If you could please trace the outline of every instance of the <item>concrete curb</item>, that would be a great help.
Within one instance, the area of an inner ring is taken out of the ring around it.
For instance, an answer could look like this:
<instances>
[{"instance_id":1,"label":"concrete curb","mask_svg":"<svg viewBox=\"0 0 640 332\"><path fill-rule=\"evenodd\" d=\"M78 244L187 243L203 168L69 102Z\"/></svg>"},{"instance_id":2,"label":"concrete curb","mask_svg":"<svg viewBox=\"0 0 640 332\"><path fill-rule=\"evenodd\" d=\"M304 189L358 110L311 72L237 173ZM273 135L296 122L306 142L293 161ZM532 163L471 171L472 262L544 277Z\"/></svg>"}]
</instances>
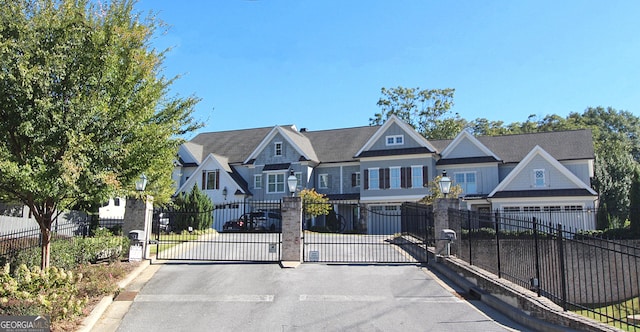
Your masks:
<instances>
[{"instance_id":1,"label":"concrete curb","mask_svg":"<svg viewBox=\"0 0 640 332\"><path fill-rule=\"evenodd\" d=\"M90 332L108 308L113 302L116 294L110 294L103 297L89 315L84 319L79 327L76 331L81 332ZM146 269L150 265L151 261L150 259L141 261L139 266L135 269L124 279L119 282L117 286L121 289L123 289L128 285Z\"/></svg>"}]
</instances>

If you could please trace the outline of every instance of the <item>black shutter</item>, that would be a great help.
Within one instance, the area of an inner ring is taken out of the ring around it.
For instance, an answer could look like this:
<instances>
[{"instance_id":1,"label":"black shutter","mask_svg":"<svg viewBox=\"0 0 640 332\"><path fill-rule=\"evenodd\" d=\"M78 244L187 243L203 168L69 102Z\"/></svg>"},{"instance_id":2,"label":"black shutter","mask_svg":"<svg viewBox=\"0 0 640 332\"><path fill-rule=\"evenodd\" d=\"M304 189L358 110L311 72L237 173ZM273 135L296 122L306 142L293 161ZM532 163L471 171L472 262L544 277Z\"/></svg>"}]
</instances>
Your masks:
<instances>
[{"instance_id":1,"label":"black shutter","mask_svg":"<svg viewBox=\"0 0 640 332\"><path fill-rule=\"evenodd\" d=\"M365 169L364 172L364 189L366 190L370 189L368 187L368 177L369 173L368 170Z\"/></svg>"},{"instance_id":2,"label":"black shutter","mask_svg":"<svg viewBox=\"0 0 640 332\"><path fill-rule=\"evenodd\" d=\"M220 171L218 171L220 170L216 171L216 181L215 179L216 188L214 189L219 189L220 187Z\"/></svg>"},{"instance_id":3,"label":"black shutter","mask_svg":"<svg viewBox=\"0 0 640 332\"><path fill-rule=\"evenodd\" d=\"M429 179L428 171L428 167L427 166L423 166L423 185L424 187L428 187Z\"/></svg>"},{"instance_id":4,"label":"black shutter","mask_svg":"<svg viewBox=\"0 0 640 332\"><path fill-rule=\"evenodd\" d=\"M410 179L411 177L411 168L409 167L402 167L400 177L401 175L401 188L409 188L411 183Z\"/></svg>"},{"instance_id":5,"label":"black shutter","mask_svg":"<svg viewBox=\"0 0 640 332\"><path fill-rule=\"evenodd\" d=\"M356 186L356 173L352 173L351 178L351 186L354 187Z\"/></svg>"},{"instance_id":6,"label":"black shutter","mask_svg":"<svg viewBox=\"0 0 640 332\"><path fill-rule=\"evenodd\" d=\"M383 189L387 189L390 188L390 169L388 168L383 168L385 169L381 169L380 176L381 174L381 184L384 184L381 186Z\"/></svg>"},{"instance_id":7,"label":"black shutter","mask_svg":"<svg viewBox=\"0 0 640 332\"><path fill-rule=\"evenodd\" d=\"M205 190L206 188L206 171L203 171L202 174L202 190Z\"/></svg>"}]
</instances>

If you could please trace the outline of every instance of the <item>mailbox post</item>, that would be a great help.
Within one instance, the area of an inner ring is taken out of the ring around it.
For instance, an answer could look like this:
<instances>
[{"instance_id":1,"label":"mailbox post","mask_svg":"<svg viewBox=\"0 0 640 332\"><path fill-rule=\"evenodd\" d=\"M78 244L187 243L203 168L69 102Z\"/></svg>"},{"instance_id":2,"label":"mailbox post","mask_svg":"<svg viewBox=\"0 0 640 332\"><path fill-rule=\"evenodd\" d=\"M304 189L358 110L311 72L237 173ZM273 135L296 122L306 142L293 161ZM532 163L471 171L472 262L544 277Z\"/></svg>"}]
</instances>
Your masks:
<instances>
[{"instance_id":1,"label":"mailbox post","mask_svg":"<svg viewBox=\"0 0 640 332\"><path fill-rule=\"evenodd\" d=\"M455 230L449 229L444 229L442 230L441 231L439 241L445 241L446 245L446 256L444 257L449 257L451 253L451 249L450 248L452 241L457 239Z\"/></svg>"},{"instance_id":2,"label":"mailbox post","mask_svg":"<svg viewBox=\"0 0 640 332\"><path fill-rule=\"evenodd\" d=\"M456 208L459 203L457 199L447 198L437 198L434 203L434 220L435 234L437 238L435 250L436 256L451 256L451 244L457 238L455 229L458 228L450 224L449 219L449 208Z\"/></svg>"}]
</instances>

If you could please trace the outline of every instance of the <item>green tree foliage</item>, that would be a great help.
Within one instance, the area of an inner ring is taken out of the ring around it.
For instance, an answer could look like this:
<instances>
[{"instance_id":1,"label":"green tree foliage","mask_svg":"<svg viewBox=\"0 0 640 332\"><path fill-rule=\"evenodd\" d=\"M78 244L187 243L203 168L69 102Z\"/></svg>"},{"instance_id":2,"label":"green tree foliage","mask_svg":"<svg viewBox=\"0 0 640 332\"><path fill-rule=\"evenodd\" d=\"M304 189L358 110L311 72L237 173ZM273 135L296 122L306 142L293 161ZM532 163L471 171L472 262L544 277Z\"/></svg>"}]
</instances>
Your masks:
<instances>
[{"instance_id":1,"label":"green tree foliage","mask_svg":"<svg viewBox=\"0 0 640 332\"><path fill-rule=\"evenodd\" d=\"M190 97L186 99L168 96L169 88L175 79L166 79L161 73L164 52L150 48L150 39L159 24L151 17L143 19L133 12L133 0L114 0L105 5L88 0L0 0L0 136L0 199L20 202L28 206L40 226L42 237L42 268L48 267L51 223L59 212L70 206L87 206L117 194L136 195L133 182L144 172L150 179L148 190L158 203L168 202L173 191L171 183L172 162L181 141L178 136L196 129L192 116L198 98Z\"/></svg>"},{"instance_id":2,"label":"green tree foliage","mask_svg":"<svg viewBox=\"0 0 640 332\"><path fill-rule=\"evenodd\" d=\"M172 231L179 233L185 230L189 230L189 226L194 230L204 230L212 227L213 223L213 216L214 206L210 198L199 189L198 186L194 186L189 194L180 193L175 200L176 213L173 214L174 218L171 222Z\"/></svg>"},{"instance_id":3,"label":"green tree foliage","mask_svg":"<svg viewBox=\"0 0 640 332\"><path fill-rule=\"evenodd\" d=\"M323 194L318 193L312 188L310 189L304 189L300 191L300 196L302 200L303 208L303 213L305 220L306 220L322 215L327 215L332 209L331 205L328 202L328 198Z\"/></svg>"},{"instance_id":4,"label":"green tree foliage","mask_svg":"<svg viewBox=\"0 0 640 332\"><path fill-rule=\"evenodd\" d=\"M630 213L629 217L630 221L630 228L633 234L636 236L640 235L640 167L636 167L634 171L633 182L630 191Z\"/></svg>"},{"instance_id":5,"label":"green tree foliage","mask_svg":"<svg viewBox=\"0 0 640 332\"><path fill-rule=\"evenodd\" d=\"M452 138L464 127L465 123L458 114L451 116L450 108L453 106L454 89L433 89L405 88L401 86L389 89L382 87L381 92L382 96L377 103L381 110L380 113L374 114L374 117L369 119L370 125L381 125L392 115L396 115L402 120L409 124L425 137L431 139L441 139Z\"/></svg>"},{"instance_id":6,"label":"green tree foliage","mask_svg":"<svg viewBox=\"0 0 640 332\"><path fill-rule=\"evenodd\" d=\"M433 202L438 198L444 198L444 195L440 189L439 183L442 178L442 175L439 175L431 181L429 181L428 186L430 194L422 198L419 202L428 205L435 203ZM457 184L455 185L451 184L450 191L447 197L454 198L459 196L463 191L461 186Z\"/></svg>"}]
</instances>

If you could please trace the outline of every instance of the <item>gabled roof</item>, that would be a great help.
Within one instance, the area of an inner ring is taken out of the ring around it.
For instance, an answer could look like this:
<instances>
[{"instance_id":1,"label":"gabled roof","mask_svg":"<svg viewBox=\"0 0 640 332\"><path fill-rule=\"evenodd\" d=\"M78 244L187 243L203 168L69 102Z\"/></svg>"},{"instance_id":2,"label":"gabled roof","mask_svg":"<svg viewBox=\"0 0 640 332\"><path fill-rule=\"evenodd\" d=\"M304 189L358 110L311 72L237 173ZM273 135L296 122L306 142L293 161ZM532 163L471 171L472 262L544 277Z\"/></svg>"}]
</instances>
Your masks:
<instances>
[{"instance_id":1,"label":"gabled roof","mask_svg":"<svg viewBox=\"0 0 640 332\"><path fill-rule=\"evenodd\" d=\"M362 127L349 128L315 131L304 131L303 134L308 137L314 148L321 163L330 163L354 161L354 156L358 151L367 141L381 126L364 126Z\"/></svg>"},{"instance_id":2,"label":"gabled roof","mask_svg":"<svg viewBox=\"0 0 640 332\"><path fill-rule=\"evenodd\" d=\"M562 131L496 136L480 136L475 138L495 154L503 163L519 163L536 146L540 146L555 159L559 161L577 160L594 159L595 155L593 145L593 141L591 130L587 129L578 130ZM432 140L431 142L435 147L441 151L445 150L454 140Z\"/></svg>"},{"instance_id":3,"label":"gabled roof","mask_svg":"<svg viewBox=\"0 0 640 332\"><path fill-rule=\"evenodd\" d=\"M279 134L293 147L297 150L304 159L319 162L318 158L308 138L304 136L296 130L294 126L289 126L285 127L279 126L275 126L261 141L259 145L245 158L244 163L248 163L259 155L271 141L275 137Z\"/></svg>"},{"instance_id":4,"label":"gabled roof","mask_svg":"<svg viewBox=\"0 0 640 332\"><path fill-rule=\"evenodd\" d=\"M401 120L395 115L391 115L385 122L375 133L361 148L355 155L356 158L362 156L362 153L372 148L374 144L378 141L393 124L395 124L401 128L406 134L414 140L422 147L426 148L430 153L437 152L437 149L425 138L421 135L412 127L405 122Z\"/></svg>"},{"instance_id":5,"label":"gabled roof","mask_svg":"<svg viewBox=\"0 0 640 332\"><path fill-rule=\"evenodd\" d=\"M492 157L494 161L500 160L491 149L488 148L475 137L467 130L462 130L454 139L445 149L441 151L441 155L442 159L447 159L455 150L461 142L468 141L482 152L482 155L467 156L470 157Z\"/></svg>"},{"instance_id":6,"label":"gabled roof","mask_svg":"<svg viewBox=\"0 0 640 332\"><path fill-rule=\"evenodd\" d=\"M208 160L212 160L216 164L229 175L232 180L240 187L243 192L242 194L251 194L248 189L248 185L244 179L237 173L233 167L229 165L228 158L215 154L211 153L203 160L202 160L196 169L193 174L197 174L203 170L204 166ZM193 176L186 180L182 185L176 192L177 193L184 192L191 188L198 177Z\"/></svg>"},{"instance_id":7,"label":"gabled roof","mask_svg":"<svg viewBox=\"0 0 640 332\"><path fill-rule=\"evenodd\" d=\"M267 134L274 128L271 127L248 129L204 133L199 134L190 141L190 143L200 144L204 149L200 158L202 162L202 156L206 156L210 153L215 153L219 155L227 157L230 163L234 164L243 162L250 153L254 151Z\"/></svg>"},{"instance_id":8,"label":"gabled roof","mask_svg":"<svg viewBox=\"0 0 640 332\"><path fill-rule=\"evenodd\" d=\"M195 143L193 142L186 142L182 145L186 151L193 159L193 161L189 160L183 160L182 164L187 163L191 163L196 162L194 163L198 164L202 161L203 157L203 146Z\"/></svg>"},{"instance_id":9,"label":"gabled roof","mask_svg":"<svg viewBox=\"0 0 640 332\"><path fill-rule=\"evenodd\" d=\"M494 199L498 193L506 191L511 183L523 170L527 168L529 163L537 156L539 156L546 160L550 165L556 169L571 182L575 184L577 188L553 188L556 189L586 189L591 195L596 196L597 194L590 186L582 181L575 175L560 163L552 156L542 148L539 146L535 146L506 177L506 178L498 184L498 186L487 196ZM540 190L531 190L535 192ZM541 190L540 193L544 193Z\"/></svg>"}]
</instances>

